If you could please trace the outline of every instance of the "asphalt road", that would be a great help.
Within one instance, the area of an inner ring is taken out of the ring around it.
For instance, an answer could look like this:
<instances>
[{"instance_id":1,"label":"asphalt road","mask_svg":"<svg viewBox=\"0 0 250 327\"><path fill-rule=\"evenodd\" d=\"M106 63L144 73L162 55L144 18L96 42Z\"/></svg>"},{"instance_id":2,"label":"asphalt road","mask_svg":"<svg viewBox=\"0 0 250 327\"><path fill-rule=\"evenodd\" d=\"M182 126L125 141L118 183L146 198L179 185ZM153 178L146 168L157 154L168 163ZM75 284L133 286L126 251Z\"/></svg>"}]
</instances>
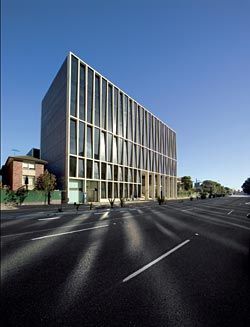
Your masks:
<instances>
[{"instance_id":1,"label":"asphalt road","mask_svg":"<svg viewBox=\"0 0 250 327\"><path fill-rule=\"evenodd\" d=\"M170 201L167 205L149 204L131 207L88 211L83 210L76 213L73 209L60 213L39 210L7 212L2 215L1 262L1 320L5 326L171 326L250 326L250 220L245 217L250 210L250 198L220 198L214 199L187 201Z\"/></svg>"}]
</instances>

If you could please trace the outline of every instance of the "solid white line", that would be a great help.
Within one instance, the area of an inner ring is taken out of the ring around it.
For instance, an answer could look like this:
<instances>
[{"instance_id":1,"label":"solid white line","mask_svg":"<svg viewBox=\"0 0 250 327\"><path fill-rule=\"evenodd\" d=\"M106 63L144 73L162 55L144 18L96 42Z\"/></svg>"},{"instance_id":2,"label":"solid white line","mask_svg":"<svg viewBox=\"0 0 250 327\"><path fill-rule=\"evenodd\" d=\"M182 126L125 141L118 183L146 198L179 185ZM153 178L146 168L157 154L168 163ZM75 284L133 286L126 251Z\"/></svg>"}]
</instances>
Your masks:
<instances>
[{"instance_id":1,"label":"solid white line","mask_svg":"<svg viewBox=\"0 0 250 327\"><path fill-rule=\"evenodd\" d=\"M231 210L231 211L226 214L229 215L235 210Z\"/></svg>"},{"instance_id":2,"label":"solid white line","mask_svg":"<svg viewBox=\"0 0 250 327\"><path fill-rule=\"evenodd\" d=\"M187 240L183 242L167 252L151 262L130 275L124 279L123 278L123 282L126 282L138 275L149 268L153 265L164 259L164 258L168 256L183 246L190 242L190 241L188 238Z\"/></svg>"},{"instance_id":3,"label":"solid white line","mask_svg":"<svg viewBox=\"0 0 250 327\"><path fill-rule=\"evenodd\" d=\"M190 208L188 209L183 209L180 211L184 211L182 212L193 210L195 208Z\"/></svg>"},{"instance_id":4,"label":"solid white line","mask_svg":"<svg viewBox=\"0 0 250 327\"><path fill-rule=\"evenodd\" d=\"M50 220L59 219L62 217L52 217L50 218L43 218L37 219L41 221L46 220Z\"/></svg>"},{"instance_id":5,"label":"solid white line","mask_svg":"<svg viewBox=\"0 0 250 327\"><path fill-rule=\"evenodd\" d=\"M108 227L108 225L102 225L100 226L88 228L83 229L79 230L72 231L61 233L49 235L44 236L31 239L32 241L37 240L53 237L69 234L85 231L90 230L101 228Z\"/></svg>"}]
</instances>

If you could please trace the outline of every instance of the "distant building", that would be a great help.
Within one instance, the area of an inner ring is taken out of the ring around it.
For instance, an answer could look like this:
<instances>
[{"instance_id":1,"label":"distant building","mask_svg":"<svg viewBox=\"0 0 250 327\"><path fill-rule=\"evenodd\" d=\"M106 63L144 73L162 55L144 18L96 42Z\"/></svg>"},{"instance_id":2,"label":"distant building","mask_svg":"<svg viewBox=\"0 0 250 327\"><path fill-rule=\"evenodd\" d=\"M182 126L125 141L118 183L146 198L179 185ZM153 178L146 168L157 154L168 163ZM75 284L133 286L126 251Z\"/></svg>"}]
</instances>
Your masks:
<instances>
[{"instance_id":1,"label":"distant building","mask_svg":"<svg viewBox=\"0 0 250 327\"><path fill-rule=\"evenodd\" d=\"M34 148L30 149L30 150L27 154L27 156L31 156L35 158L40 159L40 149Z\"/></svg>"},{"instance_id":2,"label":"distant building","mask_svg":"<svg viewBox=\"0 0 250 327\"><path fill-rule=\"evenodd\" d=\"M3 186L9 186L11 190L16 190L22 187L27 185L28 189L31 190L35 187L35 182L38 176L44 173L44 167L47 162L43 160L26 155L27 156L9 156L5 164L2 168L2 182Z\"/></svg>"},{"instance_id":3,"label":"distant building","mask_svg":"<svg viewBox=\"0 0 250 327\"><path fill-rule=\"evenodd\" d=\"M176 137L175 131L168 126L136 101L71 52L67 57L42 101L41 142L41 157L47 161L49 170L57 176L58 184L65 192L65 197L71 202L81 202L87 197L87 201L97 201L110 198L132 198L153 199L160 195L169 198L176 198L177 194L176 174L177 170Z\"/></svg>"}]
</instances>

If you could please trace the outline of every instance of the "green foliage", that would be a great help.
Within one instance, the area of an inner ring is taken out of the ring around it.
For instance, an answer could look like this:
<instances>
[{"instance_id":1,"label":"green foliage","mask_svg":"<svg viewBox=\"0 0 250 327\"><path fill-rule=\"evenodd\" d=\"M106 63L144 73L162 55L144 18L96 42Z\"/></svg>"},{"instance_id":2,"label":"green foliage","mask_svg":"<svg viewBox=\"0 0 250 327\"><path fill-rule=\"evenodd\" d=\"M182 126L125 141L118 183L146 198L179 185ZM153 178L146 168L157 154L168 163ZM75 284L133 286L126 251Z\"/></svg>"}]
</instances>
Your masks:
<instances>
[{"instance_id":1,"label":"green foliage","mask_svg":"<svg viewBox=\"0 0 250 327\"><path fill-rule=\"evenodd\" d=\"M202 199L206 199L207 197L207 193L206 192L202 192L200 195L201 200Z\"/></svg>"},{"instance_id":2,"label":"green foliage","mask_svg":"<svg viewBox=\"0 0 250 327\"><path fill-rule=\"evenodd\" d=\"M37 178L35 188L37 190L41 190L45 192L45 200L46 202L46 197L47 195L48 203L49 205L50 203L51 192L53 192L56 186L56 179L55 175L52 174L47 171L49 170L45 170L44 174L41 175Z\"/></svg>"},{"instance_id":3,"label":"green foliage","mask_svg":"<svg viewBox=\"0 0 250 327\"><path fill-rule=\"evenodd\" d=\"M247 178L241 187L242 187L244 193L250 194L250 178Z\"/></svg>"},{"instance_id":4,"label":"green foliage","mask_svg":"<svg viewBox=\"0 0 250 327\"><path fill-rule=\"evenodd\" d=\"M8 189L6 190L4 202L10 204L14 205L17 204L21 205L24 201L25 199L28 195L28 189L27 191L25 187L20 187L19 189L15 191Z\"/></svg>"},{"instance_id":5,"label":"green foliage","mask_svg":"<svg viewBox=\"0 0 250 327\"><path fill-rule=\"evenodd\" d=\"M183 182L183 186L184 190L188 191L192 189L193 184L192 180L190 176L183 176L181 179L182 184Z\"/></svg>"},{"instance_id":6,"label":"green foliage","mask_svg":"<svg viewBox=\"0 0 250 327\"><path fill-rule=\"evenodd\" d=\"M19 188L16 192L16 196L19 204L21 205L24 201L25 199L28 195L28 190L24 187Z\"/></svg>"}]
</instances>

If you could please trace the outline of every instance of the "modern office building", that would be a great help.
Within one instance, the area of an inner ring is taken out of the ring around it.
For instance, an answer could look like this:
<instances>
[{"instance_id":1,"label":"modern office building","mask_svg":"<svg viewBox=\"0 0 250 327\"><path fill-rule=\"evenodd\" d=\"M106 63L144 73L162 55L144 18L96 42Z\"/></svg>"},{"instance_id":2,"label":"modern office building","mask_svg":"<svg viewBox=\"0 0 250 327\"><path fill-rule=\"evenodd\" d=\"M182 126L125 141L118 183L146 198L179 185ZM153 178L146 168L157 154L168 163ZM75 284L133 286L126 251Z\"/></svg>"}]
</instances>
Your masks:
<instances>
[{"instance_id":1,"label":"modern office building","mask_svg":"<svg viewBox=\"0 0 250 327\"><path fill-rule=\"evenodd\" d=\"M72 53L69 53L46 94L42 102L41 143L41 159L48 161L48 169L57 176L58 184L65 192L65 197L70 202L83 202L85 198L89 201L99 201L110 198L136 198L153 199L159 196L175 199L177 191L176 182L177 171L176 144L176 133L163 122L98 72Z\"/></svg>"}]
</instances>

